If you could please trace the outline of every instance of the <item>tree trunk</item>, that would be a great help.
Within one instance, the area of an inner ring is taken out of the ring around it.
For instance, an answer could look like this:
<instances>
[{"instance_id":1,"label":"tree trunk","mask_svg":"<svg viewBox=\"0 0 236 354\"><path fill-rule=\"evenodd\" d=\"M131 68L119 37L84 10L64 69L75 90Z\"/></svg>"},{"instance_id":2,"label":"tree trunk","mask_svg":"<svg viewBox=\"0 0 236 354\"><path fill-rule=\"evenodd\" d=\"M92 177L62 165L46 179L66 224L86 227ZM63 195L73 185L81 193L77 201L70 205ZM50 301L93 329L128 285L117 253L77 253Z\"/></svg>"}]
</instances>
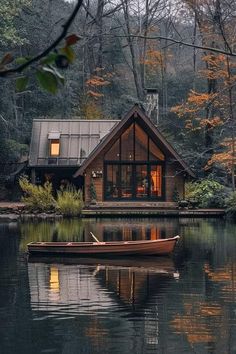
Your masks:
<instances>
[{"instance_id":1,"label":"tree trunk","mask_svg":"<svg viewBox=\"0 0 236 354\"><path fill-rule=\"evenodd\" d=\"M126 30L128 44L131 56L132 70L136 91L137 97L140 102L144 99L144 91L141 83L140 72L138 71L137 56L135 52L134 39L129 36L131 35L130 18L129 13L127 0L123 2L122 7L123 9L125 22Z\"/></svg>"}]
</instances>

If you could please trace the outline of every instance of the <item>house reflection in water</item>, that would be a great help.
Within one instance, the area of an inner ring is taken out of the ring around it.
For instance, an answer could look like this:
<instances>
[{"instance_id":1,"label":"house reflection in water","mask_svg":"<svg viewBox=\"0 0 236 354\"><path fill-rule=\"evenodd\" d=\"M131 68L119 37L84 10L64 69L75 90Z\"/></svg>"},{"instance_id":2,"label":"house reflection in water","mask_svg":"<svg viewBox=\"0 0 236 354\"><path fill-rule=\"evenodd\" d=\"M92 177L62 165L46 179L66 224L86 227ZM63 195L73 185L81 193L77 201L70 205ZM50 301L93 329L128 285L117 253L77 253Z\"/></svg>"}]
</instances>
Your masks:
<instances>
[{"instance_id":1,"label":"house reflection in water","mask_svg":"<svg viewBox=\"0 0 236 354\"><path fill-rule=\"evenodd\" d=\"M108 293L100 285L94 273L96 269L88 268L84 266L69 266L61 264L48 265L41 263L28 263L28 269L32 310L53 312L56 315L74 315L88 311L91 312L98 310L102 304L103 308L108 308L114 304L114 302Z\"/></svg>"},{"instance_id":2,"label":"house reflection in water","mask_svg":"<svg viewBox=\"0 0 236 354\"><path fill-rule=\"evenodd\" d=\"M159 326L158 299L157 293L167 290L169 282L174 281L173 274L170 269L174 270L173 263L169 258L164 261L156 260L156 265L152 262L146 268L140 265L136 266L98 265L64 264L55 263L51 264L43 263L28 263L28 271L31 301L31 307L34 318L46 317L58 319L77 319L79 326L85 337L90 338L95 346L99 346L100 350L105 350L106 344L106 336L111 339L115 330L113 322L119 327L119 332L123 332L130 345L140 346L143 340L147 346L158 346L160 330ZM128 344L124 342L124 347ZM140 313L142 318L140 322Z\"/></svg>"},{"instance_id":3,"label":"house reflection in water","mask_svg":"<svg viewBox=\"0 0 236 354\"><path fill-rule=\"evenodd\" d=\"M126 241L133 240L150 239L154 240L156 239L172 237L178 234L180 225L178 219L161 219L157 220L153 219L137 219L132 221L124 219L116 220L102 220L93 224L91 220L84 220L85 236L85 240L88 241L90 240L90 231L92 231L100 240L105 241L111 241L122 240Z\"/></svg>"},{"instance_id":4,"label":"house reflection in water","mask_svg":"<svg viewBox=\"0 0 236 354\"><path fill-rule=\"evenodd\" d=\"M180 223L179 219L169 219L161 218L157 220L153 219L134 219L130 220L126 219L110 219L102 219L98 220L92 219L84 219L60 220L54 223L44 221L36 223L36 222L21 223L20 227L21 233L21 249L24 251L27 247L27 243L35 241L93 241L89 232L93 232L100 241L133 240L150 239L154 240L156 239L172 237L176 235L180 232Z\"/></svg>"}]
</instances>

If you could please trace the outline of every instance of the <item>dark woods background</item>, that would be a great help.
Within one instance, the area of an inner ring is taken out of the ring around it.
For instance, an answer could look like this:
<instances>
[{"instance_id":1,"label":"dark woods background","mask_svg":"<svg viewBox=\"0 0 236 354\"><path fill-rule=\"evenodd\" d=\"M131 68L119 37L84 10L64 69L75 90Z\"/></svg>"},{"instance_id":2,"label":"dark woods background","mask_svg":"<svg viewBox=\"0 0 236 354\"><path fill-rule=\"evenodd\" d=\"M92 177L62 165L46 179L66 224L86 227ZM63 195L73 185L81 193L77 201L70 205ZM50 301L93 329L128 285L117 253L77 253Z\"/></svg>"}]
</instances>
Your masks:
<instances>
[{"instance_id":1,"label":"dark woods background","mask_svg":"<svg viewBox=\"0 0 236 354\"><path fill-rule=\"evenodd\" d=\"M70 33L75 33L83 37L75 46L76 57L73 64L61 72L65 78L65 84L55 96L40 89L35 79L34 64L28 72L31 77L30 84L24 92L16 92L15 77L0 79L0 151L1 163L21 161L27 154L33 118L46 117L67 119L75 117L83 119L119 118L136 102L145 102L145 88L157 88L159 93L159 127L164 134L183 156L188 164L201 176L207 173L226 183L230 183L228 176L232 171L232 163L225 163L221 153L229 154L229 160L233 161L234 153L236 58L232 55L228 56L212 51L208 51L173 43L168 38L195 45L214 48L231 53L236 51L236 1L212 0L183 0L179 1L159 0L125 0L121 1L85 0L71 28ZM34 56L48 46L61 31L61 27L73 10L75 2L59 0L17 0L13 2L1 0L0 7L0 50L1 56L10 51L16 57ZM156 36L164 37L161 41Z\"/></svg>"}]
</instances>

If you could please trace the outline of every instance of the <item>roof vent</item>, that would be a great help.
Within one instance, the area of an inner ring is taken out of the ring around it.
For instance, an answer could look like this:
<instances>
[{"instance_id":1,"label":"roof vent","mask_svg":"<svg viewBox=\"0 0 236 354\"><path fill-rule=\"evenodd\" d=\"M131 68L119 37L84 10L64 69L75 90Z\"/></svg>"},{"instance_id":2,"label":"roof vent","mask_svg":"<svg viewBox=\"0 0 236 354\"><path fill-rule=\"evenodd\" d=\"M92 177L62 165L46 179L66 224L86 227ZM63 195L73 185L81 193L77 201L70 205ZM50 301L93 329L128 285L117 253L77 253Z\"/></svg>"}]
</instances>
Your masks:
<instances>
[{"instance_id":1,"label":"roof vent","mask_svg":"<svg viewBox=\"0 0 236 354\"><path fill-rule=\"evenodd\" d=\"M49 132L48 135L48 139L51 140L56 140L60 139L60 137L61 133L59 132Z\"/></svg>"}]
</instances>

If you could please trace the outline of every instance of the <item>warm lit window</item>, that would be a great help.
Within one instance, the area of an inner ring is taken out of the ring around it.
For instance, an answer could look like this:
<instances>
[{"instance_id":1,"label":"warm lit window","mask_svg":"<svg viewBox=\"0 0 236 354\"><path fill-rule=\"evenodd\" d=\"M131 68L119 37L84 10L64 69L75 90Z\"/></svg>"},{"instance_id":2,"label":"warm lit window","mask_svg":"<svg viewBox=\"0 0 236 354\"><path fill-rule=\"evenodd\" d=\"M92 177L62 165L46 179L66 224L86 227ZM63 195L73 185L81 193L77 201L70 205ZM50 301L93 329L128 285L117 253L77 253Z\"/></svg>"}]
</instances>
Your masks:
<instances>
[{"instance_id":1,"label":"warm lit window","mask_svg":"<svg viewBox=\"0 0 236 354\"><path fill-rule=\"evenodd\" d=\"M105 198L110 199L124 199L128 200L139 199L139 200L146 199L164 199L164 192L163 177L165 156L156 143L152 139L145 130L145 129L136 122L130 125L112 145L105 155Z\"/></svg>"},{"instance_id":2,"label":"warm lit window","mask_svg":"<svg viewBox=\"0 0 236 354\"><path fill-rule=\"evenodd\" d=\"M54 132L49 132L48 136L49 148L49 156L54 157L55 157L59 156L60 152L60 132L52 131Z\"/></svg>"},{"instance_id":3,"label":"warm lit window","mask_svg":"<svg viewBox=\"0 0 236 354\"><path fill-rule=\"evenodd\" d=\"M50 156L59 156L60 150L60 146L59 139L54 139L56 140L50 140Z\"/></svg>"}]
</instances>

